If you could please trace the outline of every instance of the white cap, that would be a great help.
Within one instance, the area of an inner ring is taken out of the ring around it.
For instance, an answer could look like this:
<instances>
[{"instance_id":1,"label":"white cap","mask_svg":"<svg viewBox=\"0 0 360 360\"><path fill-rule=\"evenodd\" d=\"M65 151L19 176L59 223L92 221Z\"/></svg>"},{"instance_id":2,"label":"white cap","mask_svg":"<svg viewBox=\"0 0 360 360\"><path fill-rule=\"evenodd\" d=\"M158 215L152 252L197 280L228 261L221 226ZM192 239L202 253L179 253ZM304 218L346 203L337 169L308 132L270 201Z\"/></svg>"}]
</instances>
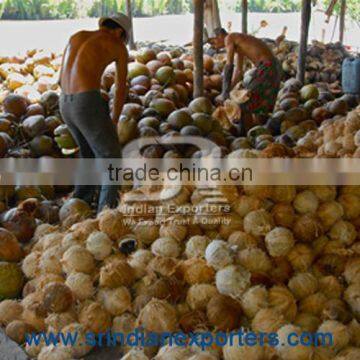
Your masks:
<instances>
[{"instance_id":1,"label":"white cap","mask_svg":"<svg viewBox=\"0 0 360 360\"><path fill-rule=\"evenodd\" d=\"M129 41L131 28L131 23L129 17L124 14L120 13L118 14L113 16L107 17L103 17L99 19L99 26L102 26L105 21L110 20L116 23L124 30L125 34L125 41L127 42Z\"/></svg>"}]
</instances>

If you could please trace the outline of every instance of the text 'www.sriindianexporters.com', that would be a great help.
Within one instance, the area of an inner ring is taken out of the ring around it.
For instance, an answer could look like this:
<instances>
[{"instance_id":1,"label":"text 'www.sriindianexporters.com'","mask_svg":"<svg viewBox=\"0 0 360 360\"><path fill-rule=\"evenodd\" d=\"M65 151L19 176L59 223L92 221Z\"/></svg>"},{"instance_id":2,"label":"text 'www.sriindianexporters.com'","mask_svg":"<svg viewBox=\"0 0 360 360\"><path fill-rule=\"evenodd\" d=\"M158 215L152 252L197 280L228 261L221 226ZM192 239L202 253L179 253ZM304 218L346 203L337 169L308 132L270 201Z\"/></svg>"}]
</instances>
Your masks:
<instances>
[{"instance_id":1,"label":"text 'www.sriindianexporters.com'","mask_svg":"<svg viewBox=\"0 0 360 360\"><path fill-rule=\"evenodd\" d=\"M221 347L226 345L229 346L263 346L266 344L272 347L284 346L297 347L295 346L320 347L333 346L333 335L330 333L322 333L318 332L314 333L307 332L297 333L289 333L284 340L280 340L278 334L274 332L267 333L261 332L244 332L243 330L233 331L228 333L222 332L213 333L209 332L186 333L180 332L172 333L166 332L162 333L146 332L140 329L136 329L128 334L111 332L99 333L87 332L84 334L65 332L54 333L54 332L34 334L26 334L26 344L31 345L37 345L44 343L48 346L52 345L56 346L60 345L67 346L84 345L102 347L112 347L120 345L124 345L132 347L143 347L164 346L164 345L185 347L186 346L197 346L203 350L214 345Z\"/></svg>"}]
</instances>

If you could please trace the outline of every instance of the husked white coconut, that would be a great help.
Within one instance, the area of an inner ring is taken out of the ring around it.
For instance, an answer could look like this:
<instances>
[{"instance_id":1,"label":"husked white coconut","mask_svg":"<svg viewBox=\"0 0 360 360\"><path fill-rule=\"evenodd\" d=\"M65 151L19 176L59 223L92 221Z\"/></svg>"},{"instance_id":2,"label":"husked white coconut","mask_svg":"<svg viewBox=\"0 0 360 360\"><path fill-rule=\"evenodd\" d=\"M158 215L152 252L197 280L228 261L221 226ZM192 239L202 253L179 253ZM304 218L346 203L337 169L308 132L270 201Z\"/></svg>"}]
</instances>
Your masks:
<instances>
[{"instance_id":1,"label":"husked white coconut","mask_svg":"<svg viewBox=\"0 0 360 360\"><path fill-rule=\"evenodd\" d=\"M105 233L98 231L91 234L90 234L86 241L86 249L93 255L95 259L100 261L103 260L111 254L112 250L112 242L110 238Z\"/></svg>"},{"instance_id":2,"label":"husked white coconut","mask_svg":"<svg viewBox=\"0 0 360 360\"><path fill-rule=\"evenodd\" d=\"M91 276L87 274L74 272L69 275L66 279L65 283L71 290L76 298L80 300L84 300L90 298L94 295L95 291L92 278Z\"/></svg>"}]
</instances>

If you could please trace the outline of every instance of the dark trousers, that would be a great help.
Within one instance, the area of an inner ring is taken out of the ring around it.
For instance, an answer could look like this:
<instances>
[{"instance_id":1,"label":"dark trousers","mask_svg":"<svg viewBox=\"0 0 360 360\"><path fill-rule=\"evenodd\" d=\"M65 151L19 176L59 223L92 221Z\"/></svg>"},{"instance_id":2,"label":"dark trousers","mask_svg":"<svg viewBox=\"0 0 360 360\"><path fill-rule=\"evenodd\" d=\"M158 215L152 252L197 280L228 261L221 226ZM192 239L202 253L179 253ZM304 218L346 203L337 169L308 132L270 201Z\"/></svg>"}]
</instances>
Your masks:
<instances>
[{"instance_id":1,"label":"dark trousers","mask_svg":"<svg viewBox=\"0 0 360 360\"><path fill-rule=\"evenodd\" d=\"M60 111L63 119L73 136L80 149L80 156L83 158L119 158L121 155L121 147L117 135L115 126L112 122L110 117L108 105L101 95L99 91L91 91L82 93L70 95L61 94L60 103ZM118 186L103 185L101 188L99 196L98 213L105 207L115 208L118 204ZM91 204L94 198L97 187L90 185L80 185L75 187L74 197L81 199Z\"/></svg>"}]
</instances>

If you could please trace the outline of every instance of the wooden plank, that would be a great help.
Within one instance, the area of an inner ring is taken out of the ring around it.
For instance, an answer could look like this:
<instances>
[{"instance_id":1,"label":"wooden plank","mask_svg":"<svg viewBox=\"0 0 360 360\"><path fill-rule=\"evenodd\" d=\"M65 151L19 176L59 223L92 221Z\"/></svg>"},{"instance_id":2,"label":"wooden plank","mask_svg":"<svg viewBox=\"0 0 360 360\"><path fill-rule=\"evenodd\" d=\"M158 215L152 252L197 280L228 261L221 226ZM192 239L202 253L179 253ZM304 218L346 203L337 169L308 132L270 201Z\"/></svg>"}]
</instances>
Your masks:
<instances>
[{"instance_id":1,"label":"wooden plank","mask_svg":"<svg viewBox=\"0 0 360 360\"><path fill-rule=\"evenodd\" d=\"M339 25L340 23L339 36L339 40L343 45L344 41L345 25L346 7L346 0L341 0L340 20Z\"/></svg>"},{"instance_id":2,"label":"wooden plank","mask_svg":"<svg viewBox=\"0 0 360 360\"><path fill-rule=\"evenodd\" d=\"M194 30L193 45L194 67L194 90L193 97L195 98L203 96L204 92L203 69L203 43L204 21L204 0L194 0Z\"/></svg>"},{"instance_id":3,"label":"wooden plank","mask_svg":"<svg viewBox=\"0 0 360 360\"><path fill-rule=\"evenodd\" d=\"M242 0L242 33L247 34L248 32L248 1L246 0Z\"/></svg>"},{"instance_id":4,"label":"wooden plank","mask_svg":"<svg viewBox=\"0 0 360 360\"><path fill-rule=\"evenodd\" d=\"M129 42L129 46L130 50L135 50L136 48L135 42L134 39L133 21L132 16L132 0L126 0L126 12L128 17L129 17L131 24L131 28Z\"/></svg>"},{"instance_id":5,"label":"wooden plank","mask_svg":"<svg viewBox=\"0 0 360 360\"><path fill-rule=\"evenodd\" d=\"M305 79L306 62L307 54L307 48L308 40L309 28L311 17L311 0L302 0L301 23L301 36L300 40L298 60L297 79L303 83L304 83Z\"/></svg>"}]
</instances>

